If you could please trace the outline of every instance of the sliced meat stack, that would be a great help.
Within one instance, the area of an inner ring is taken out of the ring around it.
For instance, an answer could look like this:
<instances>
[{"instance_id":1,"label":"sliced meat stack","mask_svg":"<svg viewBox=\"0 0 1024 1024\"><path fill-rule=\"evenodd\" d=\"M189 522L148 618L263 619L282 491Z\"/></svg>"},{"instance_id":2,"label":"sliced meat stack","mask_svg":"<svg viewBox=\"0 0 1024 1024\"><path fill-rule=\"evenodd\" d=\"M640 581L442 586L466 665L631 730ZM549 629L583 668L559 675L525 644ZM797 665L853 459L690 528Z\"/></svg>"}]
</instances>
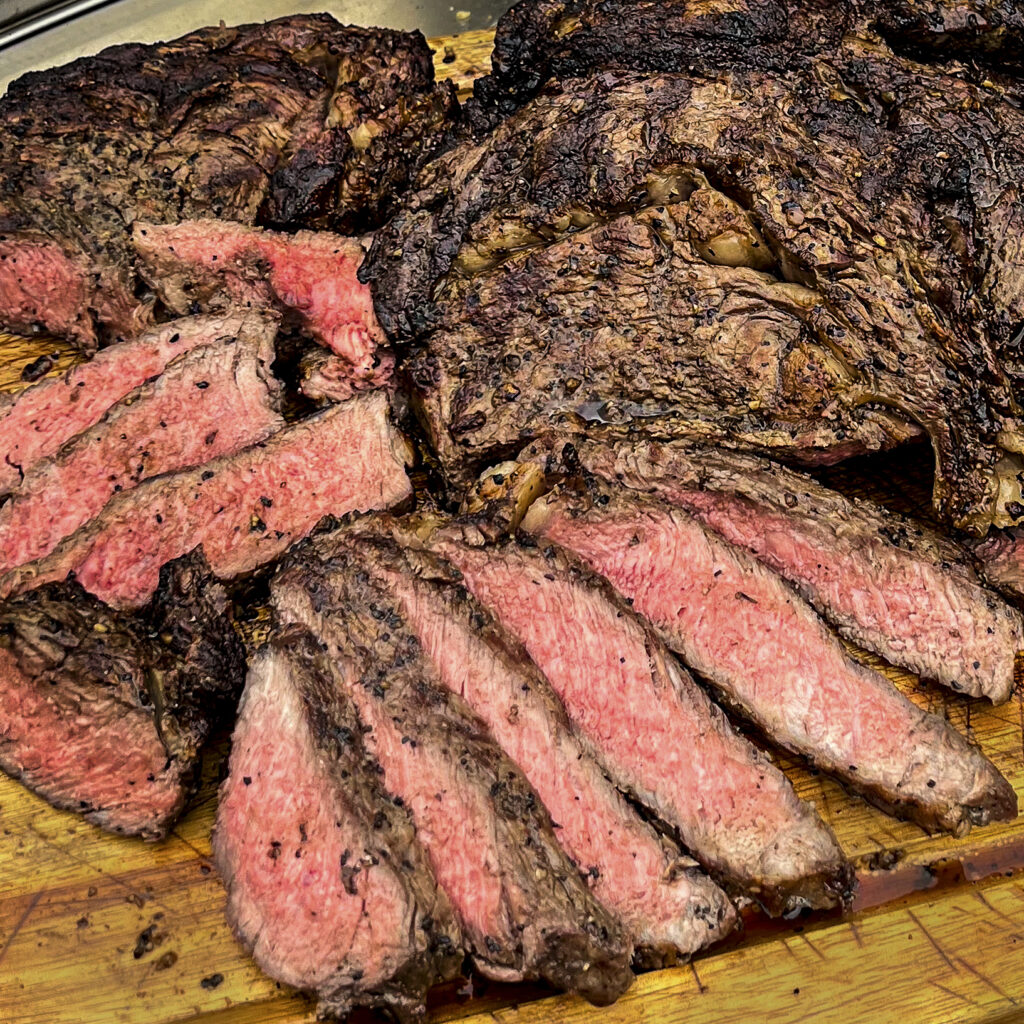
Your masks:
<instances>
[{"instance_id":1,"label":"sliced meat stack","mask_svg":"<svg viewBox=\"0 0 1024 1024\"><path fill-rule=\"evenodd\" d=\"M424 168L404 209L379 233L360 273L372 285L378 317L390 336L417 343L406 369L447 477L458 484L545 430L611 438L684 438L767 453L804 464L823 464L928 434L936 455L935 506L945 521L977 535L1023 516L1020 327L1024 314L1024 251L1021 247L1024 114L1009 90L974 84L954 67L920 64L892 52L874 36L842 32L845 18L829 5L799 5L799 18L771 1L761 4L541 3L547 37L508 42L508 73L528 97L552 72L567 72L484 135L468 138ZM641 41L614 28L615 20L642 26ZM789 40L773 61L762 57L775 40ZM804 35L808 17L828 30ZM530 23L531 4L510 25Z\"/></svg>"},{"instance_id":2,"label":"sliced meat stack","mask_svg":"<svg viewBox=\"0 0 1024 1024\"><path fill-rule=\"evenodd\" d=\"M409 449L391 422L387 397L380 390L331 408L281 430L263 442L194 469L154 478L114 497L98 515L43 558L0 575L0 591L7 595L66 578L71 572L90 593L118 607L142 606L155 590L161 565L201 545L215 575L224 579L247 573L278 558L293 542L307 536L324 516L391 507L406 499L412 491L405 470Z\"/></svg>"},{"instance_id":3,"label":"sliced meat stack","mask_svg":"<svg viewBox=\"0 0 1024 1024\"><path fill-rule=\"evenodd\" d=\"M0 605L0 767L56 806L76 812L112 831L155 839L163 837L181 812L195 784L199 750L215 722L231 710L244 676L244 652L225 613L225 596L200 557L191 556L164 568L154 601L136 617L115 613L74 584L52 584Z\"/></svg>"},{"instance_id":4,"label":"sliced meat stack","mask_svg":"<svg viewBox=\"0 0 1024 1024\"><path fill-rule=\"evenodd\" d=\"M171 363L159 377L134 389L106 412L100 421L71 440L50 458L38 462L27 472L17 493L0 509L0 573L45 556L60 542L99 513L113 495L128 492L145 479L201 464L260 442L285 425L278 411L279 385L269 373L275 324L263 320L265 330L256 336L244 334L193 350Z\"/></svg>"},{"instance_id":5,"label":"sliced meat stack","mask_svg":"<svg viewBox=\"0 0 1024 1024\"><path fill-rule=\"evenodd\" d=\"M232 926L261 968L274 979L317 994L321 1014L343 1016L359 1006L387 1009L401 1021L421 1016L428 987L457 975L462 959L459 929L414 832L409 812L383 789L376 761L363 743L363 729L344 690L337 685L327 656L309 633L295 628L283 631L255 656L248 677L233 738L228 777L222 785L213 842L215 863L228 889L228 916Z\"/></svg>"},{"instance_id":6,"label":"sliced meat stack","mask_svg":"<svg viewBox=\"0 0 1024 1024\"><path fill-rule=\"evenodd\" d=\"M451 901L476 967L487 976L508 982L536 976L602 1004L616 999L630 983L630 944L610 914L595 899L555 838L550 818L521 772L497 745L466 703L442 684L394 598L364 570L358 552L340 549L323 561L310 550L293 555L271 586L276 621L305 625L327 644L336 684L352 702L363 725L363 743L380 764L383 785L395 800L408 807L437 879Z\"/></svg>"},{"instance_id":7,"label":"sliced meat stack","mask_svg":"<svg viewBox=\"0 0 1024 1024\"><path fill-rule=\"evenodd\" d=\"M688 849L718 876L779 914L803 907L832 907L846 898L853 879L834 837L812 808L798 799L787 779L763 755L733 731L720 710L711 703L664 646L597 577L572 567L552 549L530 550L511 544L475 547L472 529L427 526L420 529L420 539L462 573L465 586L522 644L560 698L571 721L614 782L646 805L681 836Z\"/></svg>"},{"instance_id":8,"label":"sliced meat stack","mask_svg":"<svg viewBox=\"0 0 1024 1024\"><path fill-rule=\"evenodd\" d=\"M808 757L890 812L912 819L924 827L964 834L973 826L1014 817L1017 811L1016 793L996 768L943 719L918 709L884 677L849 658L815 613L782 579L743 550L717 537L684 511L592 480L586 490L560 488L531 505L521 525L540 543L555 543L576 554L584 564L607 578L638 612L655 624L665 641L778 743Z\"/></svg>"},{"instance_id":9,"label":"sliced meat stack","mask_svg":"<svg viewBox=\"0 0 1024 1024\"><path fill-rule=\"evenodd\" d=\"M171 361L200 346L213 344L222 339L267 334L272 341L274 326L267 316L253 310L206 317L188 317L153 328L132 341L109 348L58 376L45 379L14 395L0 395L0 495L16 489L33 464L54 455L71 438L97 423L105 412L134 389L161 373Z\"/></svg>"},{"instance_id":10,"label":"sliced meat stack","mask_svg":"<svg viewBox=\"0 0 1024 1024\"><path fill-rule=\"evenodd\" d=\"M0 203L0 325L24 334L40 327L94 349L98 341L133 337L151 318L151 299L139 299L129 231L135 221L173 224L198 217L350 231L372 226L392 207L410 175L447 138L454 101L452 87L434 84L431 56L422 35L342 26L327 14L286 17L264 24L203 29L169 42L115 46L62 67L22 76L0 100L0 173L5 185Z\"/></svg>"},{"instance_id":11,"label":"sliced meat stack","mask_svg":"<svg viewBox=\"0 0 1024 1024\"><path fill-rule=\"evenodd\" d=\"M851 500L805 475L749 455L687 445L651 442L611 445L585 440L570 446L540 444L520 456L520 463L536 459L548 474L582 471L685 510L732 544L745 548L791 583L844 637L925 678L936 680L956 691L1001 702L1013 692L1015 658L1024 648L1024 622L1020 613L983 586L969 554L955 542L922 523L909 520L866 500Z\"/></svg>"},{"instance_id":12,"label":"sliced meat stack","mask_svg":"<svg viewBox=\"0 0 1024 1024\"><path fill-rule=\"evenodd\" d=\"M381 583L396 601L443 685L466 701L484 721L499 745L520 767L556 823L557 838L600 902L617 916L634 943L637 961L649 966L691 954L725 935L736 923L736 915L724 893L666 837L659 835L637 815L607 778L570 723L560 701L521 645L498 625L458 583L459 573L446 563L421 552L400 551L386 535L399 527L379 518L375 524L317 538L316 549L321 558L343 549L358 562L359 569Z\"/></svg>"},{"instance_id":13,"label":"sliced meat stack","mask_svg":"<svg viewBox=\"0 0 1024 1024\"><path fill-rule=\"evenodd\" d=\"M364 387L375 379L384 354L377 355L377 347L386 341L375 317L368 288L357 280L356 272L364 254L359 241L325 232L301 232L289 236L223 221L200 220L171 225L135 224L132 241L141 261L140 272L170 309L180 315L199 307L205 309L235 306L279 309L297 320L304 330L342 359L353 382Z\"/></svg>"}]
</instances>

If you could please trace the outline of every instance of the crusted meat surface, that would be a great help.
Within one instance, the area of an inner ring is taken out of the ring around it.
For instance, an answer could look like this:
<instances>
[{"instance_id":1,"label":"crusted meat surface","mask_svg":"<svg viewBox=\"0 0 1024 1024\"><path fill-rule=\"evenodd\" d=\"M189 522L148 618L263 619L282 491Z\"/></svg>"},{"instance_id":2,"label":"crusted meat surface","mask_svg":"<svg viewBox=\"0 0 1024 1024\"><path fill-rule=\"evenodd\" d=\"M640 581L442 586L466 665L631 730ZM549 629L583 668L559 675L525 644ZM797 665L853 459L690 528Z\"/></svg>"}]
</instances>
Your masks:
<instances>
[{"instance_id":1,"label":"crusted meat surface","mask_svg":"<svg viewBox=\"0 0 1024 1024\"><path fill-rule=\"evenodd\" d=\"M612 916L599 904L557 842L546 810L518 768L503 752L464 701L443 685L393 596L364 569L360 545L338 547L324 560L311 550L296 550L272 584L272 601L277 622L305 624L327 643L337 684L353 702L364 729L363 743L380 763L384 788L409 808L436 877L450 899L477 968L488 977L509 981L538 976L600 1004L615 1000L631 982L629 942Z\"/></svg>"},{"instance_id":2,"label":"crusted meat surface","mask_svg":"<svg viewBox=\"0 0 1024 1024\"><path fill-rule=\"evenodd\" d=\"M154 839L163 837L181 812L195 783L200 749L215 722L230 710L242 684L245 655L225 613L226 598L200 556L192 555L165 567L154 601L137 616L116 613L74 584L50 584L0 606L0 767L59 808L68 809L109 830Z\"/></svg>"},{"instance_id":3,"label":"crusted meat surface","mask_svg":"<svg viewBox=\"0 0 1024 1024\"><path fill-rule=\"evenodd\" d=\"M407 811L382 788L377 763L364 746L362 728L351 702L335 683L327 654L310 633L294 627L278 631L252 660L235 728L228 776L221 788L213 844L215 863L228 891L228 920L263 971L275 979L316 994L321 1015L344 1016L358 1006L384 1009L403 1021L422 1017L427 988L457 974L461 963L460 934L449 903L431 871Z\"/></svg>"},{"instance_id":4,"label":"crusted meat surface","mask_svg":"<svg viewBox=\"0 0 1024 1024\"><path fill-rule=\"evenodd\" d=\"M24 333L38 326L92 349L98 341L130 337L151 317L152 300L139 293L128 234L134 221L169 223L196 217L215 217L247 223L360 230L377 222L391 207L410 174L446 137L454 99L450 86L434 85L430 54L421 35L341 26L329 14L291 16L264 24L203 29L166 43L120 45L62 67L26 75L14 82L0 103L0 175L6 184L0 202L0 325Z\"/></svg>"}]
</instances>

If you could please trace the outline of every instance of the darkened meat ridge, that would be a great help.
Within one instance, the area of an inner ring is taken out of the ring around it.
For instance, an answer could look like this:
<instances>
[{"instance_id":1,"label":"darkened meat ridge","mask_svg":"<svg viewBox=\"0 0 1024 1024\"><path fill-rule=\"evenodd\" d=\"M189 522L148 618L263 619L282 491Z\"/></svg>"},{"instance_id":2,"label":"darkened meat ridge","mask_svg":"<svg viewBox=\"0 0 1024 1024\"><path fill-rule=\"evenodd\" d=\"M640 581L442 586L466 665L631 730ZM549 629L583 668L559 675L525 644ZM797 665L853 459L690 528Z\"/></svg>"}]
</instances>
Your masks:
<instances>
[{"instance_id":1,"label":"darkened meat ridge","mask_svg":"<svg viewBox=\"0 0 1024 1024\"><path fill-rule=\"evenodd\" d=\"M242 686L245 655L225 613L226 598L200 557L194 555L164 567L155 601L137 617L113 612L75 584L50 584L29 594L0 603L0 767L57 807L74 811L107 830L154 839L163 837L181 812L195 784L200 748L215 722L227 713Z\"/></svg>"},{"instance_id":2,"label":"darkened meat ridge","mask_svg":"<svg viewBox=\"0 0 1024 1024\"><path fill-rule=\"evenodd\" d=\"M982 574L989 583L1018 601L1024 598L1024 533L1018 529L996 530L972 545L972 551L980 566Z\"/></svg>"},{"instance_id":3,"label":"darkened meat ridge","mask_svg":"<svg viewBox=\"0 0 1024 1024\"><path fill-rule=\"evenodd\" d=\"M119 45L61 67L23 75L0 100L0 174L6 185L0 201L0 325L25 334L40 326L52 333L69 335L88 350L100 341L130 338L152 318L151 299L139 296L129 233L134 221L169 223L209 216L239 222L360 232L386 216L413 170L447 139L455 97L450 85L435 85L430 52L421 34L342 26L326 13L282 18L262 24L202 29L166 43Z\"/></svg>"},{"instance_id":4,"label":"darkened meat ridge","mask_svg":"<svg viewBox=\"0 0 1024 1024\"><path fill-rule=\"evenodd\" d=\"M377 364L373 371L373 376L367 380L354 380L349 362L321 348L313 348L302 356L299 363L300 389L304 396L318 402L338 402L347 400L360 390L376 387L394 387L395 357L389 350L377 350L375 357Z\"/></svg>"},{"instance_id":5,"label":"darkened meat ridge","mask_svg":"<svg viewBox=\"0 0 1024 1024\"><path fill-rule=\"evenodd\" d=\"M228 777L221 787L213 843L215 864L228 890L228 920L261 969L274 979L316 994L320 1014L343 1017L356 1007L380 1007L403 1021L422 1017L427 988L457 975L461 963L460 932L415 835L408 811L393 801L381 787L376 763L363 744L361 727L350 701L334 681L325 652L309 633L293 627L279 632L255 656L249 671L233 738Z\"/></svg>"},{"instance_id":6,"label":"darkened meat ridge","mask_svg":"<svg viewBox=\"0 0 1024 1024\"><path fill-rule=\"evenodd\" d=\"M757 750L732 730L721 710L708 699L659 640L612 595L601 580L571 566L553 549L542 551L509 544L476 547L472 529L455 526L438 530L424 542L462 572L465 586L520 641L560 697L571 720L617 786L633 794L676 831L691 852L714 873L776 914L803 907L832 907L847 897L853 877L831 832L810 806L799 800L787 779Z\"/></svg>"},{"instance_id":7,"label":"darkened meat ridge","mask_svg":"<svg viewBox=\"0 0 1024 1024\"><path fill-rule=\"evenodd\" d=\"M1018 184L1024 174L1024 113L999 91L894 55L866 39L850 37L835 56L815 56L785 72L740 67L714 76L607 71L543 92L480 141L465 141L425 168L407 205L377 236L360 274L372 284L378 317L389 334L417 343L407 369L443 469L457 483L546 430L615 438L689 438L817 465L905 441L924 427L936 452L935 506L946 520L979 535L992 523L1010 526L1024 510L1020 479L1022 367L1016 352L1024 292Z\"/></svg>"},{"instance_id":8,"label":"darkened meat ridge","mask_svg":"<svg viewBox=\"0 0 1024 1024\"><path fill-rule=\"evenodd\" d=\"M230 312L223 315L182 318L149 330L133 341L110 347L61 374L43 380L14 395L0 395L0 494L17 489L23 477L36 462L54 455L65 442L97 422L108 409L135 388L161 373L170 361L196 348L226 338L265 334L272 341L277 322L258 311Z\"/></svg>"},{"instance_id":9,"label":"darkened meat ridge","mask_svg":"<svg viewBox=\"0 0 1024 1024\"><path fill-rule=\"evenodd\" d=\"M235 306L276 307L296 320L312 337L345 361L352 381L365 384L378 376L378 346L386 341L374 315L369 289L358 281L355 275L364 253L358 240L324 232L299 232L290 236L217 220L198 220L169 225L135 223L132 235L134 247L141 260L139 271L169 308L180 315L198 306L206 309Z\"/></svg>"},{"instance_id":10,"label":"darkened meat ridge","mask_svg":"<svg viewBox=\"0 0 1024 1024\"><path fill-rule=\"evenodd\" d=\"M279 386L268 370L273 356L273 329L261 335L225 339L180 356L157 378L138 387L113 406L97 424L75 437L51 458L37 463L28 471L17 493L0 508L0 573L48 555L59 542L98 514L113 495L129 491L147 478L199 465L264 440L285 425L278 411Z\"/></svg>"},{"instance_id":11,"label":"darkened meat ridge","mask_svg":"<svg viewBox=\"0 0 1024 1024\"><path fill-rule=\"evenodd\" d=\"M782 579L742 549L730 545L683 512L652 499L594 483L582 494L559 488L532 504L521 525L540 543L555 543L576 554L588 567L606 577L657 630L686 663L707 678L772 739L837 776L887 811L914 821L929 830L944 829L962 836L974 826L1015 817L1017 795L992 763L944 719L917 708L882 675L852 660L810 607Z\"/></svg>"},{"instance_id":12,"label":"darkened meat ridge","mask_svg":"<svg viewBox=\"0 0 1024 1024\"><path fill-rule=\"evenodd\" d=\"M359 566L386 587L436 670L438 681L463 699L481 717L503 750L518 764L557 825L557 838L600 902L617 916L635 944L639 961L650 966L694 953L729 932L737 923L735 912L724 893L668 840L644 822L609 781L568 720L560 701L521 645L505 632L459 584L457 570L423 552L401 551L383 537L391 525L384 516L375 523L358 523L355 529L316 538L317 551L326 556L346 544L359 552Z\"/></svg>"},{"instance_id":13,"label":"darkened meat ridge","mask_svg":"<svg viewBox=\"0 0 1024 1024\"><path fill-rule=\"evenodd\" d=\"M292 554L272 584L272 603L276 622L304 624L327 643L336 683L353 703L364 728L363 743L381 765L383 786L410 811L436 877L451 901L475 965L486 976L507 982L538 976L600 1004L611 1002L630 985L630 944L608 912L600 906L558 844L547 813L525 779L462 699L444 688L393 598L365 572L360 551L345 549L322 561L309 546Z\"/></svg>"},{"instance_id":14,"label":"darkened meat ridge","mask_svg":"<svg viewBox=\"0 0 1024 1024\"><path fill-rule=\"evenodd\" d=\"M103 600L121 607L136 607L146 602L155 588L161 565L201 545L215 575L225 579L244 574L279 557L292 543L309 534L324 516L391 507L406 499L412 491L405 469L409 448L390 421L388 398L379 390L332 407L305 420L290 425L263 442L235 454L218 458L198 468L151 479L112 499L98 516L62 542L50 555L0 576L0 590L5 594L26 590L51 580L63 580L71 571L85 588Z\"/></svg>"},{"instance_id":15,"label":"darkened meat ridge","mask_svg":"<svg viewBox=\"0 0 1024 1024\"><path fill-rule=\"evenodd\" d=\"M1015 657L1024 647L1024 625L1020 613L983 586L969 554L956 543L924 524L903 518L867 500L850 500L807 476L750 455L681 444L645 442L610 445L585 440L565 450L558 443L542 444L520 455L520 460L537 460L551 472L580 470L685 509L732 544L749 549L758 559L795 585L803 597L848 639L925 678L938 680L954 690L1002 702L1012 693Z\"/></svg>"}]
</instances>

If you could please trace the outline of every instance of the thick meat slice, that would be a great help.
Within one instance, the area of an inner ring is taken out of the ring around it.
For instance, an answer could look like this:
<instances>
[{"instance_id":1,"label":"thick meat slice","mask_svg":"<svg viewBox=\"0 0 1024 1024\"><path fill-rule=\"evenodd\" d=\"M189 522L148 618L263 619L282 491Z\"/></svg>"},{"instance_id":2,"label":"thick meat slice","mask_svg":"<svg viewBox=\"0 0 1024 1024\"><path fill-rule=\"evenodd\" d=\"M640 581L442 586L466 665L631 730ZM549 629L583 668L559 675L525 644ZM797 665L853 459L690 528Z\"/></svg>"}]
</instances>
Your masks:
<instances>
[{"instance_id":1,"label":"thick meat slice","mask_svg":"<svg viewBox=\"0 0 1024 1024\"><path fill-rule=\"evenodd\" d=\"M393 598L370 578L357 551L344 550L323 562L311 552L294 556L271 586L276 620L306 625L327 643L337 684L353 702L364 728L363 743L380 764L385 788L409 809L436 876L451 901L462 928L464 940L479 970L491 978L510 981L537 976L603 1004L616 999L633 979L628 966L631 949L611 915L594 899L577 871L559 847L546 812L520 771L503 753L462 699L444 688Z\"/></svg>"},{"instance_id":2,"label":"thick meat slice","mask_svg":"<svg viewBox=\"0 0 1024 1024\"><path fill-rule=\"evenodd\" d=\"M117 606L132 607L144 604L154 590L161 565L201 545L215 575L224 579L246 573L277 558L289 545L307 535L324 516L391 507L408 497L411 487L404 468L410 452L390 421L387 397L375 391L291 425L257 445L194 469L149 480L111 500L99 516L73 534L42 560L15 569L0 577L0 592L24 591L47 581L64 579L71 571L88 591Z\"/></svg>"},{"instance_id":3,"label":"thick meat slice","mask_svg":"<svg viewBox=\"0 0 1024 1024\"><path fill-rule=\"evenodd\" d=\"M98 514L113 495L131 490L144 479L198 465L261 441L285 425L277 410L278 386L268 369L274 353L265 339L241 336L195 350L172 362L160 377L137 388L111 408L99 422L66 444L53 458L35 464L26 475L17 493L0 509L0 573L47 555L60 541Z\"/></svg>"},{"instance_id":4,"label":"thick meat slice","mask_svg":"<svg viewBox=\"0 0 1024 1024\"><path fill-rule=\"evenodd\" d=\"M542 432L653 439L687 438L815 465L904 441L924 428L936 453L934 502L942 517L973 534L1023 517L1020 324L1024 318L1024 245L1019 184L1024 176L1024 113L1013 97L943 69L898 58L875 40L849 36L835 55L810 57L780 71L760 67L658 74L617 70L556 82L479 140L465 140L423 169L414 195L376 237L359 274L372 285L378 318L391 336L418 343L406 367L445 473L459 483L488 461L500 460ZM660 4L641 5L653 19Z\"/></svg>"},{"instance_id":5,"label":"thick meat slice","mask_svg":"<svg viewBox=\"0 0 1024 1024\"><path fill-rule=\"evenodd\" d=\"M309 633L293 627L279 632L257 653L250 668L233 737L228 776L221 787L213 844L215 863L228 891L227 918L262 970L275 979L317 995L321 1014L343 1017L358 1006L384 1008L403 1021L422 1016L427 988L457 974L462 958L459 931L444 893L439 889L406 811L390 799L380 784L375 763L364 747L360 724L349 700L335 684L324 652Z\"/></svg>"},{"instance_id":6,"label":"thick meat slice","mask_svg":"<svg viewBox=\"0 0 1024 1024\"><path fill-rule=\"evenodd\" d=\"M556 472L566 460L584 471L683 508L733 544L749 549L758 559L794 584L803 596L848 639L926 678L938 680L954 690L1002 702L1013 692L1015 654L1024 648L1024 621L1018 612L982 585L969 554L956 543L923 524L906 519L868 501L848 499L808 477L751 455L677 444L647 443L611 445L584 441L561 455L558 444L542 445L522 458L537 458Z\"/></svg>"},{"instance_id":7,"label":"thick meat slice","mask_svg":"<svg viewBox=\"0 0 1024 1024\"><path fill-rule=\"evenodd\" d=\"M559 700L520 644L492 620L479 604L457 583L458 573L435 559L410 551L403 553L361 531L354 535L330 535L317 541L318 552L337 550L338 544L358 545L361 566L386 586L433 665L439 681L462 698L481 717L503 750L519 765L555 822L557 838L602 904L619 918L638 951L639 961L649 966L688 955L719 939L736 925L736 914L724 893L665 837L660 837L634 812L604 774L571 725Z\"/></svg>"},{"instance_id":8,"label":"thick meat slice","mask_svg":"<svg viewBox=\"0 0 1024 1024\"><path fill-rule=\"evenodd\" d=\"M155 839L163 837L181 812L195 782L200 748L215 722L231 708L244 676L244 653L225 613L226 598L201 559L194 555L165 567L155 601L137 617L116 613L73 584L53 584L0 604L0 767L57 807L75 811L90 821L112 831Z\"/></svg>"},{"instance_id":9,"label":"thick meat slice","mask_svg":"<svg viewBox=\"0 0 1024 1024\"><path fill-rule=\"evenodd\" d=\"M56 453L65 442L97 422L106 411L129 392L161 372L174 359L195 348L227 338L263 337L269 346L276 332L276 319L254 310L213 316L183 318L149 330L134 341L113 346L60 375L47 378L17 394L0 396L0 494L16 489L25 473L38 461Z\"/></svg>"},{"instance_id":10,"label":"thick meat slice","mask_svg":"<svg viewBox=\"0 0 1024 1024\"><path fill-rule=\"evenodd\" d=\"M415 168L446 140L455 97L450 85L434 85L431 54L420 34L342 26L327 14L285 17L262 24L202 29L168 42L115 46L62 67L27 74L13 83L0 101L0 176L6 184L0 202L0 326L27 333L39 325L91 349L100 341L132 337L151 317L152 300L140 298L129 231L135 221L172 223L196 217L360 231L377 223L389 210Z\"/></svg>"},{"instance_id":11,"label":"thick meat slice","mask_svg":"<svg viewBox=\"0 0 1024 1024\"><path fill-rule=\"evenodd\" d=\"M134 247L141 260L140 272L170 310L183 315L197 304L206 309L230 306L274 307L291 314L312 337L345 360L352 377L359 381L373 378L379 362L375 349L386 340L374 316L369 289L355 277L364 252L358 240L324 232L301 232L291 235L263 231L235 223L205 219L169 225L135 223L132 235Z\"/></svg>"},{"instance_id":12,"label":"thick meat slice","mask_svg":"<svg viewBox=\"0 0 1024 1024\"><path fill-rule=\"evenodd\" d=\"M532 504L522 524L540 542L554 542L575 553L592 569L602 574L660 631L666 642L731 700L772 739L835 774L883 808L928 828L965 834L972 826L1015 817L1018 803L1012 787L978 749L941 718L917 708L884 677L852 660L810 607L783 580L744 551L722 540L685 513L654 501L596 486L584 496L556 491Z\"/></svg>"},{"instance_id":13,"label":"thick meat slice","mask_svg":"<svg viewBox=\"0 0 1024 1024\"><path fill-rule=\"evenodd\" d=\"M608 593L602 581L571 567L555 551L530 550L510 544L477 549L460 539L457 531L439 531L428 545L462 571L465 585L523 645L561 698L567 712L614 782L649 806L681 836L688 849L712 871L778 914L803 906L831 907L846 897L853 877L833 836L811 807L798 799L787 779L761 753L732 731L723 713L707 698L657 638Z\"/></svg>"}]
</instances>

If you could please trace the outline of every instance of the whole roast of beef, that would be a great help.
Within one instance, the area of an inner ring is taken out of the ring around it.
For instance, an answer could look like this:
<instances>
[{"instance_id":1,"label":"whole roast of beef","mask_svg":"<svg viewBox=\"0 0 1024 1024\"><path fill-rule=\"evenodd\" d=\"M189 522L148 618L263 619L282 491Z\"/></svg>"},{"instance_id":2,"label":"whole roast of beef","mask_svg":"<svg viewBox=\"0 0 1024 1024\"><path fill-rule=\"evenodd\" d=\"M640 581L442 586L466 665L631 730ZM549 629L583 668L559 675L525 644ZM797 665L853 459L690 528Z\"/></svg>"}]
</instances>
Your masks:
<instances>
[{"instance_id":1,"label":"whole roast of beef","mask_svg":"<svg viewBox=\"0 0 1024 1024\"><path fill-rule=\"evenodd\" d=\"M392 208L411 171L441 145L450 129L454 98L450 87L434 84L430 54L421 34L341 26L328 14L290 16L264 24L202 29L167 43L119 45L55 69L27 74L10 85L0 107L0 324L26 334L37 328L73 338L86 351L101 341L130 338L151 320L153 300L135 273L130 234L134 221L174 224L188 218L219 218L251 224L321 227L351 231L374 226Z\"/></svg>"}]
</instances>

